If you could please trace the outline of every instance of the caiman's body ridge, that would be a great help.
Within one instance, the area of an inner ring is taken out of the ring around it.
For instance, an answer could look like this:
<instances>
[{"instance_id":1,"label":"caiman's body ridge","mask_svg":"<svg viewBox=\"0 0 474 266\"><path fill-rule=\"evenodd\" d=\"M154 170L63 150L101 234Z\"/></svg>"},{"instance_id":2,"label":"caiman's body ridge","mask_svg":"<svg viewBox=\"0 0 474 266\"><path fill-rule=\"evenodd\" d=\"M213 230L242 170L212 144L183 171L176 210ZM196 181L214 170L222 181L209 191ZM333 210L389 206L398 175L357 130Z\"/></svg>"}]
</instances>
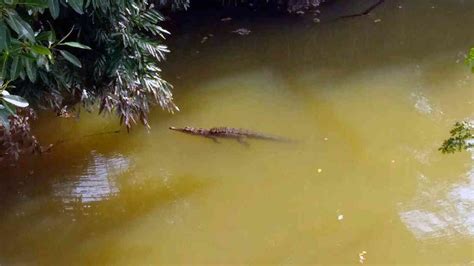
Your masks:
<instances>
[{"instance_id":1,"label":"caiman's body ridge","mask_svg":"<svg viewBox=\"0 0 474 266\"><path fill-rule=\"evenodd\" d=\"M174 127L169 127L169 129L193 135L201 136L212 139L213 141L218 142L217 138L230 138L235 139L241 143L246 145L245 139L257 139L277 141L287 141L289 140L280 137L272 136L244 129L225 127L214 127L209 129L189 127L180 128Z\"/></svg>"}]
</instances>

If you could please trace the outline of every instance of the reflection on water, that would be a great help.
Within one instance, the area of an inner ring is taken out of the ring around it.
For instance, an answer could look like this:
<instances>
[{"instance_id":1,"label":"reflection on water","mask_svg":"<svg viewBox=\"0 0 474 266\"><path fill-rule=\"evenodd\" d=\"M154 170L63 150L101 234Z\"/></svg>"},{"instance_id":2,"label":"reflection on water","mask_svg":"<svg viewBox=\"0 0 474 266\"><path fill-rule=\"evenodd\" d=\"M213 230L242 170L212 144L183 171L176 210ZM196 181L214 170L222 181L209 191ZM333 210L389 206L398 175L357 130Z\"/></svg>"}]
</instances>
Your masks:
<instances>
[{"instance_id":1,"label":"reflection on water","mask_svg":"<svg viewBox=\"0 0 474 266\"><path fill-rule=\"evenodd\" d=\"M98 201L112 197L119 192L115 178L121 173L128 169L130 160L120 155L116 155L109 157L93 152L92 151L90 160L83 172L76 176L71 176L66 180L61 179L53 185L54 195L61 198L64 203L75 203L79 202L86 203Z\"/></svg>"},{"instance_id":2,"label":"reflection on water","mask_svg":"<svg viewBox=\"0 0 474 266\"><path fill-rule=\"evenodd\" d=\"M474 237L474 166L467 174L467 181L453 185L441 184L432 184L427 177L422 174L419 175L419 191L413 202L407 204L403 204L401 208L400 217L407 227L416 237L421 239L428 238L450 238L459 235L465 237ZM474 152L472 152L472 158L474 162ZM416 206L424 206L420 209Z\"/></svg>"}]
</instances>

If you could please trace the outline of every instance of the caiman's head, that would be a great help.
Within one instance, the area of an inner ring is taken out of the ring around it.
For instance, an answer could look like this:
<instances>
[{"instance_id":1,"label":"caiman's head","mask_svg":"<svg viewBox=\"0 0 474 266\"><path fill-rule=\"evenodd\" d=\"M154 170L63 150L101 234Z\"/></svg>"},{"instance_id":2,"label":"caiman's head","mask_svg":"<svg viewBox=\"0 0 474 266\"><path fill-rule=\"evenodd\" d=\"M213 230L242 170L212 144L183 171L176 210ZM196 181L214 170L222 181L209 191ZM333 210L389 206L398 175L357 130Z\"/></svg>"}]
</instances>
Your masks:
<instances>
[{"instance_id":1,"label":"caiman's head","mask_svg":"<svg viewBox=\"0 0 474 266\"><path fill-rule=\"evenodd\" d=\"M171 130L173 130L186 133L194 133L194 128L190 127L179 128L171 126L168 128Z\"/></svg>"}]
</instances>

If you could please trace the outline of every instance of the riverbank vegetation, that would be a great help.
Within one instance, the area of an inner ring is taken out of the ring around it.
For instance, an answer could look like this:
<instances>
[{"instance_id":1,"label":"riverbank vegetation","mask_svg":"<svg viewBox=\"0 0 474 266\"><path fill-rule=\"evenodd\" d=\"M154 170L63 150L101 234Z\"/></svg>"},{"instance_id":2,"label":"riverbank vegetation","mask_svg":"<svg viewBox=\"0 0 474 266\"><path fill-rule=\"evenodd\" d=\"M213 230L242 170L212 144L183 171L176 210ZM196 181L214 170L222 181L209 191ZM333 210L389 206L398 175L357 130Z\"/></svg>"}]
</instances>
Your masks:
<instances>
[{"instance_id":1,"label":"riverbank vegetation","mask_svg":"<svg viewBox=\"0 0 474 266\"><path fill-rule=\"evenodd\" d=\"M16 102L3 97L1 113L3 128L3 136L1 140L7 154L16 158L21 150L40 151L37 142L26 142L23 137L25 130L18 136L17 124L23 127L29 127L23 123L17 123L19 114L15 108L26 108L29 101L32 110L49 109L58 112L67 112L69 107L76 106L79 102L83 108L88 108L97 103L100 103L100 112L115 112L120 118L122 123L128 128L139 121L148 127L147 116L150 104L157 103L166 110L173 111L177 109L172 100L171 85L161 78L159 64L164 58L169 49L161 43L168 32L159 25L164 17L147 1L83 1L38 0L29 2L9 1L2 1L0 11L2 15L0 23L1 47L1 67L2 93L19 95Z\"/></svg>"}]
</instances>

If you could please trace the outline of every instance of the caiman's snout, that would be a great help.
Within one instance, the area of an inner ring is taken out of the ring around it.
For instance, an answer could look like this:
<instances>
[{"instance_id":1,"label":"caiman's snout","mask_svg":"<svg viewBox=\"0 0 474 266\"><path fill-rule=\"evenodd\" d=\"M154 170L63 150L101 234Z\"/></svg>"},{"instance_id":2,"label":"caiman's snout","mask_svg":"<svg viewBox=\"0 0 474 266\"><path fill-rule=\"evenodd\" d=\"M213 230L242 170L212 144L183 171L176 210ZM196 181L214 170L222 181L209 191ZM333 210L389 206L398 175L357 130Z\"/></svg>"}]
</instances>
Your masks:
<instances>
[{"instance_id":1,"label":"caiman's snout","mask_svg":"<svg viewBox=\"0 0 474 266\"><path fill-rule=\"evenodd\" d=\"M189 130L185 127L186 128L181 128L170 126L169 129L172 130L182 132L186 132Z\"/></svg>"}]
</instances>

